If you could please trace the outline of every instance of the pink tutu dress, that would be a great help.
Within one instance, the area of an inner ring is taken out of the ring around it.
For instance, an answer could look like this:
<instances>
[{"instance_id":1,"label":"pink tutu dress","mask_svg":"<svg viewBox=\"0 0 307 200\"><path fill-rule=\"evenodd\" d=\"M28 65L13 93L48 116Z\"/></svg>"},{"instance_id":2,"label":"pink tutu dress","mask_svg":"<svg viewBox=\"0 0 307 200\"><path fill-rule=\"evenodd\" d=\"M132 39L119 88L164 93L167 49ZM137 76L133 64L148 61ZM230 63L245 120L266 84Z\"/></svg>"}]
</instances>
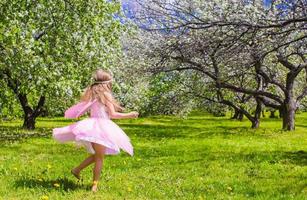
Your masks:
<instances>
[{"instance_id":1,"label":"pink tutu dress","mask_svg":"<svg viewBox=\"0 0 307 200\"><path fill-rule=\"evenodd\" d=\"M69 108L65 113L65 118L77 118L89 110L90 110L90 117L83 120L77 122L68 126L53 129L53 138L58 141L62 143L66 142L73 141L80 145L84 146L88 152L94 154L95 152L90 142L100 144L106 147L105 154L118 154L121 148L123 150L132 156L133 154L133 148L131 144L128 136L124 133L122 129L115 124L110 118L106 111L106 107L102 104L96 99L96 100L88 102L82 102L75 105Z\"/></svg>"}]
</instances>

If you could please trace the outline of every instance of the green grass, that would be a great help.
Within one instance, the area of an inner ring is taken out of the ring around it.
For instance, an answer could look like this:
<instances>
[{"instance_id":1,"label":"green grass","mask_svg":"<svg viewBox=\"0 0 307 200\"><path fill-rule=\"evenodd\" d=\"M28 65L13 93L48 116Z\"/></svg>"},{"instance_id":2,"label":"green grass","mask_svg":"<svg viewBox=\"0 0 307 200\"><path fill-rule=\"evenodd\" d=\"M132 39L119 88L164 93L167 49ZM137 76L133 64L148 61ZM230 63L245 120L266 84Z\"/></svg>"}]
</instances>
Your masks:
<instances>
[{"instance_id":1,"label":"green grass","mask_svg":"<svg viewBox=\"0 0 307 200\"><path fill-rule=\"evenodd\" d=\"M131 157L122 152L119 156L107 156L100 183L100 191L93 195L89 190L92 176L91 167L82 172L83 182L79 183L70 175L69 170L87 156L85 149L77 149L72 143L66 144L59 144L51 138L51 128L70 124L72 121L59 118L42 118L38 120L36 131L28 132L20 129L21 121L5 122L0 123L0 199L42 199L47 197L52 200L57 199L132 199L258 199L307 199L307 113L297 115L297 127L295 132L284 132L280 130L281 123L279 119L263 119L259 130L250 130L248 121L238 122L221 117L217 118L203 113L194 113L186 119L182 119L166 116L158 116L133 120L126 120L116 121L125 131L131 139L135 149L135 156ZM60 187L53 186L56 182Z\"/></svg>"}]
</instances>

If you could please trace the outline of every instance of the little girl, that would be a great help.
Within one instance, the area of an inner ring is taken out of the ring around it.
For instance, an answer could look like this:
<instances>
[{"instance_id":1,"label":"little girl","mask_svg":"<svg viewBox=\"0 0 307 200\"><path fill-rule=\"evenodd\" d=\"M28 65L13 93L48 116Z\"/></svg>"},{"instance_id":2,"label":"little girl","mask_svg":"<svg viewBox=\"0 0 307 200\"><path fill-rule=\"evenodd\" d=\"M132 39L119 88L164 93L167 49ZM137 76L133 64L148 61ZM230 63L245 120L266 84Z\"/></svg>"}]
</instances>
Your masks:
<instances>
[{"instance_id":1,"label":"little girl","mask_svg":"<svg viewBox=\"0 0 307 200\"><path fill-rule=\"evenodd\" d=\"M84 146L91 155L88 157L76 167L71 170L71 173L78 179L80 179L80 172L90 164L95 163L93 171L93 178L92 191L96 192L98 182L102 168L104 155L113 154L118 154L121 148L123 150L132 156L133 154L133 148L127 135L113 122L109 119L134 118L138 118L138 112L123 113L117 112L123 110L123 109L112 96L111 91L111 85L112 79L110 74L102 70L97 70L94 75L94 83L89 86L81 98L81 102L69 108L65 113L65 118L77 118L90 109L90 118L85 119L65 127L53 129L53 136L57 141L62 142L73 141Z\"/></svg>"}]
</instances>

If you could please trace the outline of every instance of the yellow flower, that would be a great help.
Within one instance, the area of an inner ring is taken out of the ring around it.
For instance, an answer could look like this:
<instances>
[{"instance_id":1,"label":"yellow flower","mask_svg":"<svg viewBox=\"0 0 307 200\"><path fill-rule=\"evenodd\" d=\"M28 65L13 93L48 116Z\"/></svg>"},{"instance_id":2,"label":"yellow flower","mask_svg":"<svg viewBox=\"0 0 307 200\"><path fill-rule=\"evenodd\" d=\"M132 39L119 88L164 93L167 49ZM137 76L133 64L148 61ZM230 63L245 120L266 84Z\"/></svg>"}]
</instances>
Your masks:
<instances>
[{"instance_id":1,"label":"yellow flower","mask_svg":"<svg viewBox=\"0 0 307 200\"><path fill-rule=\"evenodd\" d=\"M14 171L17 171L19 169L16 167L12 169L16 170Z\"/></svg>"},{"instance_id":2,"label":"yellow flower","mask_svg":"<svg viewBox=\"0 0 307 200\"><path fill-rule=\"evenodd\" d=\"M48 169L52 168L52 167L49 163L47 166Z\"/></svg>"},{"instance_id":3,"label":"yellow flower","mask_svg":"<svg viewBox=\"0 0 307 200\"><path fill-rule=\"evenodd\" d=\"M41 200L48 200L49 198L49 197L45 195L41 197Z\"/></svg>"},{"instance_id":4,"label":"yellow flower","mask_svg":"<svg viewBox=\"0 0 307 200\"><path fill-rule=\"evenodd\" d=\"M130 187L127 188L128 192L132 192L132 188Z\"/></svg>"},{"instance_id":5,"label":"yellow flower","mask_svg":"<svg viewBox=\"0 0 307 200\"><path fill-rule=\"evenodd\" d=\"M54 183L54 187L60 187L60 184L56 183Z\"/></svg>"},{"instance_id":6,"label":"yellow flower","mask_svg":"<svg viewBox=\"0 0 307 200\"><path fill-rule=\"evenodd\" d=\"M137 158L137 161L141 161L141 159L139 158Z\"/></svg>"},{"instance_id":7,"label":"yellow flower","mask_svg":"<svg viewBox=\"0 0 307 200\"><path fill-rule=\"evenodd\" d=\"M200 200L204 200L204 199L200 194L199 199Z\"/></svg>"}]
</instances>

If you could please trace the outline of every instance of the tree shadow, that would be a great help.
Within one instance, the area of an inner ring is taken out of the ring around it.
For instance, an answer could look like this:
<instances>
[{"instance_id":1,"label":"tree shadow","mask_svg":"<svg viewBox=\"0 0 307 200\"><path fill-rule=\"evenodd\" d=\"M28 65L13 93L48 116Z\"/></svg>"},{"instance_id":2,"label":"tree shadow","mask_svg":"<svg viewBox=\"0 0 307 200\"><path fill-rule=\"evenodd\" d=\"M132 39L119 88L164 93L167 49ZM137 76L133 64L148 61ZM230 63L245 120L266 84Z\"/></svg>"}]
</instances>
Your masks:
<instances>
[{"instance_id":1,"label":"tree shadow","mask_svg":"<svg viewBox=\"0 0 307 200\"><path fill-rule=\"evenodd\" d=\"M293 151L287 152L283 152L282 158L285 159L289 160L290 162L294 164L303 166L307 166L307 152L302 150L298 151Z\"/></svg>"},{"instance_id":2,"label":"tree shadow","mask_svg":"<svg viewBox=\"0 0 307 200\"><path fill-rule=\"evenodd\" d=\"M233 126L218 125L214 126L214 132L211 128L201 127L195 127L183 124L177 125L170 125L166 124L164 125L160 125L152 124L154 125L146 124L123 124L121 127L128 133L134 134L138 137L154 139L171 138L169 139L176 138L196 138L200 139L209 138L213 136L217 136L240 135L248 135L258 133L256 134L266 133L268 130L264 128L264 129L255 130L248 127L242 126L233 127ZM282 130L278 129L274 131L277 133L282 133Z\"/></svg>"},{"instance_id":3,"label":"tree shadow","mask_svg":"<svg viewBox=\"0 0 307 200\"><path fill-rule=\"evenodd\" d=\"M168 138L179 138L190 137L188 133L189 132L199 132L202 130L199 128L194 128L187 126L178 126L162 125L158 125L138 124L126 124L120 127L124 128L123 129L129 133L131 132L139 137L155 139Z\"/></svg>"},{"instance_id":4,"label":"tree shadow","mask_svg":"<svg viewBox=\"0 0 307 200\"><path fill-rule=\"evenodd\" d=\"M200 153L198 158L183 160L175 161L170 164L178 164L185 165L183 164L193 163L193 164L197 163L208 164L211 162L215 162L220 160L224 162L232 162L236 163L245 162L256 164L262 163L263 162L273 164L271 165L278 164L289 165L289 164L301 166L307 166L307 152L302 150L297 151L274 151L270 152L268 151L260 152L262 151L257 151L250 153L243 153L221 152L208 152L204 153L204 152Z\"/></svg>"},{"instance_id":5,"label":"tree shadow","mask_svg":"<svg viewBox=\"0 0 307 200\"><path fill-rule=\"evenodd\" d=\"M0 143L6 143L4 142L10 143L18 141L22 141L22 140L30 138L40 138L44 137L45 138L50 137L50 129L42 128L37 128L34 130L26 130L20 127L8 126L6 126L0 125Z\"/></svg>"},{"instance_id":6,"label":"tree shadow","mask_svg":"<svg viewBox=\"0 0 307 200\"><path fill-rule=\"evenodd\" d=\"M232 159L236 156L238 160L239 159L246 161L252 161L253 163L268 162L271 164L283 164L287 165L288 164L292 164L302 166L306 166L307 164L307 152L305 151L302 150L298 151L278 151L266 152L268 151L262 152L257 152L246 154L243 153L231 155Z\"/></svg>"},{"instance_id":7,"label":"tree shadow","mask_svg":"<svg viewBox=\"0 0 307 200\"><path fill-rule=\"evenodd\" d=\"M307 125L296 124L296 127L307 128Z\"/></svg>"},{"instance_id":8,"label":"tree shadow","mask_svg":"<svg viewBox=\"0 0 307 200\"><path fill-rule=\"evenodd\" d=\"M65 177L52 180L47 179L36 179L32 177L24 177L17 179L14 184L15 187L19 187L26 188L24 187L31 188L37 188L41 187L46 189L49 190L61 190L65 191L83 189L88 189L90 186L86 184L85 184L81 181L77 183Z\"/></svg>"},{"instance_id":9,"label":"tree shadow","mask_svg":"<svg viewBox=\"0 0 307 200\"><path fill-rule=\"evenodd\" d=\"M229 153L225 155L220 155L220 157L224 157L226 159L233 160L231 161L241 160L256 163L267 162L271 164L283 164L287 165L288 164L292 164L302 166L306 166L307 164L307 152L302 150L298 151L271 151L273 152L267 151L262 152L260 151L246 154L244 153L239 153L235 154Z\"/></svg>"}]
</instances>

